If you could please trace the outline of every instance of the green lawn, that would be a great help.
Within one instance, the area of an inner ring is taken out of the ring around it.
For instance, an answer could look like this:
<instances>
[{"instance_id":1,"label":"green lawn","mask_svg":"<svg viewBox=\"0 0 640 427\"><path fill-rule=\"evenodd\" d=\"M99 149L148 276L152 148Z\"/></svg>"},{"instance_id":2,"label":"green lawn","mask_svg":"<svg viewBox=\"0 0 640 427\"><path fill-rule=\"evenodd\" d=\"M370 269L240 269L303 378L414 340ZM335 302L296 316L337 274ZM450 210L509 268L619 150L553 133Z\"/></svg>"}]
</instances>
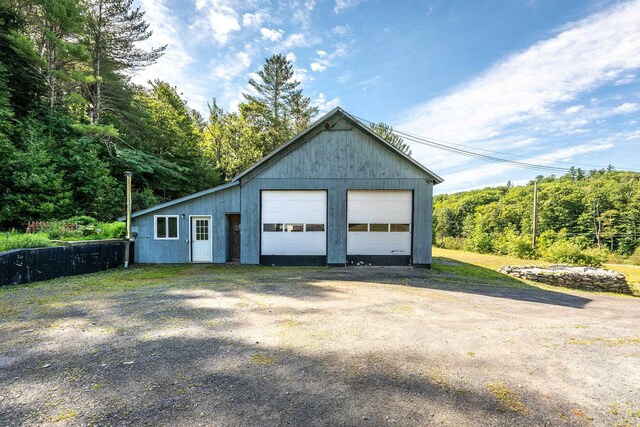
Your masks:
<instances>
[{"instance_id":1,"label":"green lawn","mask_svg":"<svg viewBox=\"0 0 640 427\"><path fill-rule=\"evenodd\" d=\"M489 254L482 254L470 252L444 249L433 247L433 255L436 259L434 263L434 270L439 271L448 270L463 275L479 277L489 277L492 275L486 269L494 271L503 266L508 265L547 265L550 263L543 261L519 259L519 258ZM625 275L629 284L636 295L640 295L640 267L616 264L605 264L605 268L619 272ZM462 263L458 266L438 263L439 260L444 262L451 261ZM495 272L496 275L505 277L502 274ZM535 285L540 286L547 287L542 285Z\"/></svg>"}]
</instances>

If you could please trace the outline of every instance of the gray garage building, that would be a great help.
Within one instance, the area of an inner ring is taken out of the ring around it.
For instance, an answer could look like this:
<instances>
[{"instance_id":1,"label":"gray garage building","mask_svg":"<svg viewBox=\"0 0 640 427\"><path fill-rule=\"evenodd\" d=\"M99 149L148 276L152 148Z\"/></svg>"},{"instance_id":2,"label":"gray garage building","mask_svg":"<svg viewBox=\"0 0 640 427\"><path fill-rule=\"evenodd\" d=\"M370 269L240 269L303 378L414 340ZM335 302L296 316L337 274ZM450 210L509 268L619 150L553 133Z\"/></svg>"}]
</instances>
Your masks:
<instances>
[{"instance_id":1,"label":"gray garage building","mask_svg":"<svg viewBox=\"0 0 640 427\"><path fill-rule=\"evenodd\" d=\"M345 111L338 107L226 184L137 212L132 215L132 231L137 233L135 245L135 263L239 262L243 264L282 265L320 265L341 266L360 263L376 265L409 265L430 267L432 256L432 186L443 181L440 177L378 136Z\"/></svg>"}]
</instances>

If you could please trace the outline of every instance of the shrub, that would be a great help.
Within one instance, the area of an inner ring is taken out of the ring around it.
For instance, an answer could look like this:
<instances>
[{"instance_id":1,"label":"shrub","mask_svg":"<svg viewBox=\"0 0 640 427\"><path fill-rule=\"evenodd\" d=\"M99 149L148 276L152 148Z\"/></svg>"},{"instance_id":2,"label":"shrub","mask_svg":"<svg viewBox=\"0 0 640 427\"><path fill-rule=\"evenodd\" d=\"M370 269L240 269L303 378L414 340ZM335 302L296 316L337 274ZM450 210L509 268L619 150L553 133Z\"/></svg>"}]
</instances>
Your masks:
<instances>
[{"instance_id":1,"label":"shrub","mask_svg":"<svg viewBox=\"0 0 640 427\"><path fill-rule=\"evenodd\" d=\"M54 221L49 223L49 226L44 230L45 232L51 240L57 240L72 239L80 237L83 233L79 230L73 230L68 227L68 222L64 221Z\"/></svg>"},{"instance_id":2,"label":"shrub","mask_svg":"<svg viewBox=\"0 0 640 427\"><path fill-rule=\"evenodd\" d=\"M465 249L471 251L481 253L489 253L493 252L493 244L491 236L487 234L483 233L474 233L466 242Z\"/></svg>"},{"instance_id":3,"label":"shrub","mask_svg":"<svg viewBox=\"0 0 640 427\"><path fill-rule=\"evenodd\" d=\"M76 224L80 226L97 226L98 222L97 220L89 216L75 216L64 221L65 223L70 224Z\"/></svg>"},{"instance_id":4,"label":"shrub","mask_svg":"<svg viewBox=\"0 0 640 427\"><path fill-rule=\"evenodd\" d=\"M464 238L458 237L451 237L447 236L438 242L438 246L446 249L455 250L464 250L465 246L465 242Z\"/></svg>"},{"instance_id":5,"label":"shrub","mask_svg":"<svg viewBox=\"0 0 640 427\"><path fill-rule=\"evenodd\" d=\"M99 233L100 237L105 239L112 238L125 238L126 232L126 224L123 222L117 221L110 223L99 223L98 225Z\"/></svg>"},{"instance_id":6,"label":"shrub","mask_svg":"<svg viewBox=\"0 0 640 427\"><path fill-rule=\"evenodd\" d=\"M50 241L45 233L28 234L6 233L2 233L0 236L0 252L16 249L27 248L33 248L54 246L54 243Z\"/></svg>"},{"instance_id":7,"label":"shrub","mask_svg":"<svg viewBox=\"0 0 640 427\"><path fill-rule=\"evenodd\" d=\"M636 265L640 265L640 247L639 247L637 248L636 248L632 255L629 258L629 262L632 264Z\"/></svg>"},{"instance_id":8,"label":"shrub","mask_svg":"<svg viewBox=\"0 0 640 427\"><path fill-rule=\"evenodd\" d=\"M540 254L543 260L556 263L600 267L608 258L606 251L599 251L595 249L591 249L583 250L578 244L565 240L559 240L540 251Z\"/></svg>"},{"instance_id":9,"label":"shrub","mask_svg":"<svg viewBox=\"0 0 640 427\"><path fill-rule=\"evenodd\" d=\"M501 255L507 255L519 258L530 259L534 258L534 252L531 246L531 240L529 236L524 236L518 235L514 230L509 230L504 233L497 233L493 235L493 247L495 252Z\"/></svg>"}]
</instances>

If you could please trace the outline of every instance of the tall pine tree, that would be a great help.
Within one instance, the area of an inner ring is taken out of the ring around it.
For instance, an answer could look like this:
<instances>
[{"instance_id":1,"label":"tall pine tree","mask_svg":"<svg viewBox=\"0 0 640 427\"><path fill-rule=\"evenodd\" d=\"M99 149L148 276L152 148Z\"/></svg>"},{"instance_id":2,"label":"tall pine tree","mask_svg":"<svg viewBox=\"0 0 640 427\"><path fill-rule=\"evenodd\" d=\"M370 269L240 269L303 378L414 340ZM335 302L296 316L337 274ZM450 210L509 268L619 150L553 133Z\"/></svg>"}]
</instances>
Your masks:
<instances>
[{"instance_id":1,"label":"tall pine tree","mask_svg":"<svg viewBox=\"0 0 640 427\"><path fill-rule=\"evenodd\" d=\"M294 79L293 64L283 55L277 54L267 59L261 70L258 71L259 80L251 78L248 83L254 88L256 94L243 94L247 102L240 108L243 114L259 127L264 138L263 155L282 144L300 130L307 126L318 111L317 107L311 106L309 98L302 95L302 91L298 89L300 82Z\"/></svg>"},{"instance_id":2,"label":"tall pine tree","mask_svg":"<svg viewBox=\"0 0 640 427\"><path fill-rule=\"evenodd\" d=\"M91 65L94 79L89 89L89 98L93 105L92 118L93 123L99 123L103 109L108 108L111 100L116 94L115 87L112 91L108 84L104 87L107 79L117 80L116 86L121 85L121 80L126 80L121 73L130 72L152 64L162 55L166 46L144 50L137 43L147 40L152 34L139 6L133 7L134 0L86 0L88 15L85 39L91 56Z\"/></svg>"}]
</instances>

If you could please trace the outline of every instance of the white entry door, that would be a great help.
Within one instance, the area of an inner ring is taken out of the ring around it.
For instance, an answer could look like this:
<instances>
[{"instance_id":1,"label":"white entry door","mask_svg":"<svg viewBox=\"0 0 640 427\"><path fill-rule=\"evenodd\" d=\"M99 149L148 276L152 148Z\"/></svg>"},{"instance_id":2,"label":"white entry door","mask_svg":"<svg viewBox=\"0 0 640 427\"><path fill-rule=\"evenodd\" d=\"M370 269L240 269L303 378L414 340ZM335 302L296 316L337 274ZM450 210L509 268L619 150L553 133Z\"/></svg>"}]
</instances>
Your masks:
<instances>
[{"instance_id":1,"label":"white entry door","mask_svg":"<svg viewBox=\"0 0 640 427\"><path fill-rule=\"evenodd\" d=\"M195 216L191 218L191 254L192 262L212 262L211 224L211 217L205 216Z\"/></svg>"}]
</instances>

